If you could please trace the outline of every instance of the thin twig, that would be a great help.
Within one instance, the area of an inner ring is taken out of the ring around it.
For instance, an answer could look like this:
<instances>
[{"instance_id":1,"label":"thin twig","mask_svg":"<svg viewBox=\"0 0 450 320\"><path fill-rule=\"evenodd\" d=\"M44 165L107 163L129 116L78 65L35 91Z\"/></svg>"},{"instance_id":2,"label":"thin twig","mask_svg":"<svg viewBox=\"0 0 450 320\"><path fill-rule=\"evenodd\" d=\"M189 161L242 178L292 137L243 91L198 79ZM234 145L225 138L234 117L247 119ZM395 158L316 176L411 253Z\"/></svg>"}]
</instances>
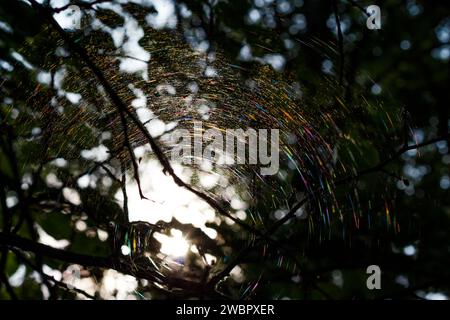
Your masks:
<instances>
[{"instance_id":1,"label":"thin twig","mask_svg":"<svg viewBox=\"0 0 450 320\"><path fill-rule=\"evenodd\" d=\"M264 233L261 236L241 250L227 266L219 273L213 277L211 279L208 284L211 287L213 287L231 272L234 267L238 265L241 261L255 246L260 244L264 239L271 239L271 235L272 235L285 223L295 216L295 214L303 205L309 201L309 197L306 197L291 208L291 210L282 218L276 222Z\"/></svg>"},{"instance_id":2,"label":"thin twig","mask_svg":"<svg viewBox=\"0 0 450 320\"><path fill-rule=\"evenodd\" d=\"M8 155L10 163L14 177L14 187L16 191L18 198L18 205L20 209L20 213L28 228L28 231L33 241L37 242L39 237L36 227L35 223L27 206L28 200L22 189L21 184L22 177L21 176L18 164L19 164L14 148L14 142L15 134L11 126L6 126L6 130L8 139ZM36 261L40 271L43 267L42 258L40 254L36 254ZM52 287L49 283L44 280L43 282L47 287L51 294L53 292ZM10 232L8 230L7 234Z\"/></svg>"},{"instance_id":3,"label":"thin twig","mask_svg":"<svg viewBox=\"0 0 450 320\"><path fill-rule=\"evenodd\" d=\"M333 8L335 19L335 20L337 27L338 40L339 60L339 83L341 86L343 82L344 62L344 48L343 43L344 43L340 20L338 10L338 5L337 0L333 0Z\"/></svg>"},{"instance_id":4,"label":"thin twig","mask_svg":"<svg viewBox=\"0 0 450 320\"><path fill-rule=\"evenodd\" d=\"M370 14L366 11L367 10L355 1L353 0L345 0L353 6L360 10L363 13L368 17L370 17Z\"/></svg>"}]
</instances>

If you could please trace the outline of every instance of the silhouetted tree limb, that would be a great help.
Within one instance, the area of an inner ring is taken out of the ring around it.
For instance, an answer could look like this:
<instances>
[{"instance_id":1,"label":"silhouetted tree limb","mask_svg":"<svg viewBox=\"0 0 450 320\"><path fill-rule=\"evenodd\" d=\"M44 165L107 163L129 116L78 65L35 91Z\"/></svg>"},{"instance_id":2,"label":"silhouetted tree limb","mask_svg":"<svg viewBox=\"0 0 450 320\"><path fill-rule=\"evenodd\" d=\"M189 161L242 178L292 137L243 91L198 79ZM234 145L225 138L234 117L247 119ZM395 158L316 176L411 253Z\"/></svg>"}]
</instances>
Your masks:
<instances>
[{"instance_id":1,"label":"silhouetted tree limb","mask_svg":"<svg viewBox=\"0 0 450 320\"><path fill-rule=\"evenodd\" d=\"M5 273L3 272L1 272L0 275L0 283L2 283L5 285L6 291L7 291L9 295L12 300L17 300L18 298L14 291L14 290L10 284L8 279Z\"/></svg>"},{"instance_id":2,"label":"silhouetted tree limb","mask_svg":"<svg viewBox=\"0 0 450 320\"><path fill-rule=\"evenodd\" d=\"M101 70L95 64L84 49L79 45L66 33L52 16L52 10L40 4L34 0L30 0L32 5L40 16L56 30L61 37L68 45L70 50L76 53L94 74L100 83L104 88L114 106L116 107L119 113L123 113L127 115L145 137L156 157L162 166L164 172L169 174L177 185L184 188L192 193L196 195L207 203L220 214L233 220L234 222L248 231L255 233L255 229L246 224L240 220L234 217L213 199L204 193L195 189L191 186L183 181L175 172L169 161L155 140L150 134L144 125L126 105L119 96L110 84Z\"/></svg>"},{"instance_id":3,"label":"silhouetted tree limb","mask_svg":"<svg viewBox=\"0 0 450 320\"><path fill-rule=\"evenodd\" d=\"M338 39L339 61L339 84L341 85L343 84L344 62L344 42L339 15L338 10L338 5L337 0L333 0L333 8L337 29Z\"/></svg>"},{"instance_id":4,"label":"silhouetted tree limb","mask_svg":"<svg viewBox=\"0 0 450 320\"><path fill-rule=\"evenodd\" d=\"M199 197L206 202L220 214L229 218L247 231L261 238L269 241L269 243L277 245L281 250L286 250L274 240L270 238L270 234L268 235L254 228L234 217L224 209L213 199L202 192L195 189L183 181L175 173L168 160L156 142L144 126L127 107L109 83L102 72L90 58L85 50L71 39L69 35L63 30L45 8L32 0L33 5L48 22L57 30L60 35L68 44L71 49L79 55L92 71L105 89L109 96L111 101L117 108L121 116L122 129L126 128L127 123L124 123L124 114L126 114L144 135L149 143L158 160L162 166L165 173L169 173L177 185L186 189ZM132 151L128 145L127 148L131 156L136 180L137 164ZM140 185L138 178L137 180L138 185ZM140 190L141 197L143 196Z\"/></svg>"},{"instance_id":5,"label":"silhouetted tree limb","mask_svg":"<svg viewBox=\"0 0 450 320\"><path fill-rule=\"evenodd\" d=\"M108 2L114 2L114 0L95 0L91 2L79 1L72 1L68 4L61 7L56 8L52 8L52 11L56 13L58 13L68 9L69 7L74 5L84 9L92 9L92 8L94 5Z\"/></svg>"},{"instance_id":6,"label":"silhouetted tree limb","mask_svg":"<svg viewBox=\"0 0 450 320\"><path fill-rule=\"evenodd\" d=\"M219 281L228 275L234 267L238 265L247 254L259 244L262 239L268 238L272 235L285 223L294 217L296 212L311 198L306 197L291 208L291 210L282 218L273 224L270 229L263 234L263 237L259 238L239 252L235 257L220 273L216 275L210 280L209 285L212 286L216 285ZM356 180L365 175L374 172L383 170L385 166L399 157L406 152L410 150L416 149L441 141L448 139L448 136L445 136L437 138L415 145L404 146L400 149L391 157L371 168L366 169L359 172L355 175L347 178L342 179L336 182L335 185L340 185L353 180ZM319 190L316 191L318 194Z\"/></svg>"},{"instance_id":7,"label":"silhouetted tree limb","mask_svg":"<svg viewBox=\"0 0 450 320\"><path fill-rule=\"evenodd\" d=\"M285 223L295 216L295 213L305 204L309 201L309 197L306 197L291 208L291 209L284 217L280 219L276 222L265 232L261 236L241 250L225 268L221 272L216 275L212 277L208 284L211 287L215 286L219 282L231 272L234 267L238 265L245 256L256 246L260 244L262 240L269 238Z\"/></svg>"}]
</instances>

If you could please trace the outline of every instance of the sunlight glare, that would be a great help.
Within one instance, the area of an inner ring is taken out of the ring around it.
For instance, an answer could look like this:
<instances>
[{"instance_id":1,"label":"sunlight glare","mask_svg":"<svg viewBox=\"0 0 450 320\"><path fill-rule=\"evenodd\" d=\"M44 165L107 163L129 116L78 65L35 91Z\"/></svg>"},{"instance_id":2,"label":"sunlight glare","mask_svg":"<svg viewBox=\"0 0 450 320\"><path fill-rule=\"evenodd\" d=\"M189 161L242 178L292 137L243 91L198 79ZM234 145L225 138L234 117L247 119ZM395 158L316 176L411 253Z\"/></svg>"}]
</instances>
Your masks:
<instances>
[{"instance_id":1,"label":"sunlight glare","mask_svg":"<svg viewBox=\"0 0 450 320\"><path fill-rule=\"evenodd\" d=\"M171 229L171 236L163 235L165 234L155 233L155 237L161 244L161 253L165 254L171 257L176 258L184 257L187 253L189 249L189 244L184 238L181 231L176 229Z\"/></svg>"}]
</instances>

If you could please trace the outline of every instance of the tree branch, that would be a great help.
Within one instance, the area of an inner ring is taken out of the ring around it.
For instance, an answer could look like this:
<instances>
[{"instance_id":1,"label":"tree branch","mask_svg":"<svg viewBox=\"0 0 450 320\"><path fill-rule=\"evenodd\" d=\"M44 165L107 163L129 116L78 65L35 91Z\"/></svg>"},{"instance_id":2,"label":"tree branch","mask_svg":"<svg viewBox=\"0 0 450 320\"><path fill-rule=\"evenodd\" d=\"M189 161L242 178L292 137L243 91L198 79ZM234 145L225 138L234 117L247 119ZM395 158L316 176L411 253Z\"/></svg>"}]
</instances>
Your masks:
<instances>
[{"instance_id":1,"label":"tree branch","mask_svg":"<svg viewBox=\"0 0 450 320\"><path fill-rule=\"evenodd\" d=\"M15 249L12 249L12 250L19 260L20 260L31 268L39 273L42 278L44 278L43 280L52 282L59 287L60 287L68 291L73 291L93 300L96 300L96 297L91 295L84 291L75 287L71 288L65 283L61 281L56 280L55 278L49 275L48 275L41 270L22 254L19 250Z\"/></svg>"},{"instance_id":2,"label":"tree branch","mask_svg":"<svg viewBox=\"0 0 450 320\"><path fill-rule=\"evenodd\" d=\"M386 166L390 163L398 158L403 154L410 150L418 149L435 143L441 141L446 141L450 136L450 132L449 134L414 145L406 145L401 148L393 155L385 160L374 166L363 170L358 172L354 175L338 180L334 185L341 185L348 182L353 180L357 180L363 176L372 173L383 170L385 166Z\"/></svg>"},{"instance_id":3,"label":"tree branch","mask_svg":"<svg viewBox=\"0 0 450 320\"><path fill-rule=\"evenodd\" d=\"M296 212L306 203L309 201L309 197L306 197L291 208L291 210L282 218L276 222L264 233L257 239L250 244L243 248L225 268L219 273L211 278L208 284L209 287L215 287L216 284L230 273L234 267L238 265L241 261L255 246L260 244L264 239L271 239L271 235L272 235L285 223L294 217Z\"/></svg>"},{"instance_id":4,"label":"tree branch","mask_svg":"<svg viewBox=\"0 0 450 320\"><path fill-rule=\"evenodd\" d=\"M338 12L338 5L337 0L333 0L333 8L335 19L335 20L337 27L338 40L339 60L339 83L341 86L343 82L344 62L344 56L343 37L343 33L342 33L340 20Z\"/></svg>"},{"instance_id":5,"label":"tree branch","mask_svg":"<svg viewBox=\"0 0 450 320\"><path fill-rule=\"evenodd\" d=\"M59 249L53 248L49 246L39 243L33 241L28 239L17 236L12 234L8 235L3 232L0 232L0 244L32 252L36 254L40 254L47 257L59 260L70 263L74 263L86 266L100 267L107 268L111 265L111 260L107 258L90 256L71 252Z\"/></svg>"},{"instance_id":6,"label":"tree branch","mask_svg":"<svg viewBox=\"0 0 450 320\"><path fill-rule=\"evenodd\" d=\"M11 300L17 300L18 298L9 282L9 281L5 273L3 272L1 272L0 275L0 282L4 284L7 292L8 292L9 296L10 296Z\"/></svg>"},{"instance_id":7,"label":"tree branch","mask_svg":"<svg viewBox=\"0 0 450 320\"><path fill-rule=\"evenodd\" d=\"M147 269L139 268L127 261L118 259L111 257L91 256L58 249L24 238L14 235L7 235L3 232L0 232L0 244L6 246L27 251L60 261L82 265L88 267L94 267L111 269L140 278L165 285L171 288L178 288L193 292L200 292L204 289L201 283L176 277L168 277L161 279L161 277Z\"/></svg>"}]
</instances>

